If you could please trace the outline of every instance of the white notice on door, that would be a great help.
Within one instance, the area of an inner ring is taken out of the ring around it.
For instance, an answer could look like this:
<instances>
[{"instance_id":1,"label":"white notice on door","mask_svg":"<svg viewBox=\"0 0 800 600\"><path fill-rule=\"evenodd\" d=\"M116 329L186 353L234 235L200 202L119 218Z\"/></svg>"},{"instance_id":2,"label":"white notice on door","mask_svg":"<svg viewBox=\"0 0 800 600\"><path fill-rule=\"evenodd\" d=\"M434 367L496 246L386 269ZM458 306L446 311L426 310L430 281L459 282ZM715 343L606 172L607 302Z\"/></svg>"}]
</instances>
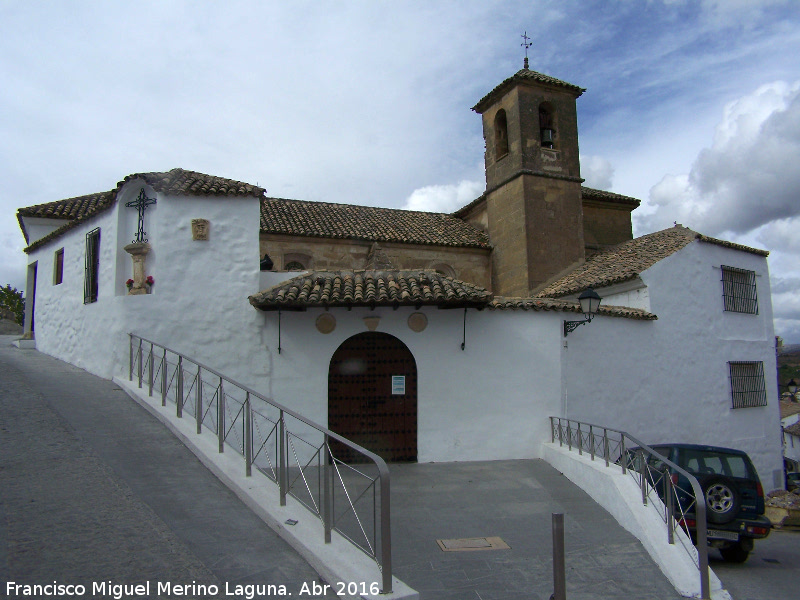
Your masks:
<instances>
[{"instance_id":1,"label":"white notice on door","mask_svg":"<svg viewBox=\"0 0 800 600\"><path fill-rule=\"evenodd\" d=\"M397 375L399 376L392 376L392 395L405 395L405 376Z\"/></svg>"}]
</instances>

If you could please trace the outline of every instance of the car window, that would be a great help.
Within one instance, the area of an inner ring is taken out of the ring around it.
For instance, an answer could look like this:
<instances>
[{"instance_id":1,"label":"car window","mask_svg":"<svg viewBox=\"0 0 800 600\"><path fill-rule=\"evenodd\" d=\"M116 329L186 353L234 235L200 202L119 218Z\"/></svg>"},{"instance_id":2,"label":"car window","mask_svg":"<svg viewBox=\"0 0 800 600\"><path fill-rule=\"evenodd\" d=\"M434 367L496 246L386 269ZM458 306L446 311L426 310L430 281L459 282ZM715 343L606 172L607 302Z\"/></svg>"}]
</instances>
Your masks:
<instances>
[{"instance_id":1,"label":"car window","mask_svg":"<svg viewBox=\"0 0 800 600\"><path fill-rule=\"evenodd\" d=\"M719 475L738 478L749 478L749 471L745 457L738 455L726 454L718 452L690 449L683 449L681 453L681 465L690 472L697 475Z\"/></svg>"}]
</instances>

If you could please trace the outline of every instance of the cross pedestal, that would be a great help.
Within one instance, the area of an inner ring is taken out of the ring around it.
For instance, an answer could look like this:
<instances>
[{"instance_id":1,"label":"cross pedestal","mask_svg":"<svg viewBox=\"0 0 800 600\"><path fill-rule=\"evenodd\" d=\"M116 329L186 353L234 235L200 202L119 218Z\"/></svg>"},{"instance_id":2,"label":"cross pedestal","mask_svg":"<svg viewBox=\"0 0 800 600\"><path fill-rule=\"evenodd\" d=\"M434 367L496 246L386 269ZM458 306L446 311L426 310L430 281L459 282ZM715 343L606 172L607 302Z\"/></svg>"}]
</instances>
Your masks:
<instances>
[{"instance_id":1,"label":"cross pedestal","mask_svg":"<svg viewBox=\"0 0 800 600\"><path fill-rule=\"evenodd\" d=\"M148 242L136 242L123 247L125 251L131 254L133 262L133 284L127 295L140 295L148 293L145 282L146 277L145 272L145 264L146 256L152 248Z\"/></svg>"}]
</instances>

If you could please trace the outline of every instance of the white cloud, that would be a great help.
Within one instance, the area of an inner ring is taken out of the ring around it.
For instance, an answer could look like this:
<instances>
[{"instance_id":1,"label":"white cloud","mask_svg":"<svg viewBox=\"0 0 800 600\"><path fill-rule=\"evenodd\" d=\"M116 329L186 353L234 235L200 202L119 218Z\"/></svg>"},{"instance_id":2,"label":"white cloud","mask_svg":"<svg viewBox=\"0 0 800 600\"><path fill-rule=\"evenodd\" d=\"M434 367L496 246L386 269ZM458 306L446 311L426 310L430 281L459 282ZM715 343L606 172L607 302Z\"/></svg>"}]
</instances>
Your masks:
<instances>
[{"instance_id":1,"label":"white cloud","mask_svg":"<svg viewBox=\"0 0 800 600\"><path fill-rule=\"evenodd\" d=\"M405 202L404 208L410 210L447 213L453 212L474 200L483 193L485 186L484 182L463 180L457 184L427 186L414 190Z\"/></svg>"},{"instance_id":2,"label":"white cloud","mask_svg":"<svg viewBox=\"0 0 800 600\"><path fill-rule=\"evenodd\" d=\"M581 156L580 161L581 171L581 175L585 180L584 184L588 187L607 191L611 189L614 173L614 168L608 160L599 156Z\"/></svg>"},{"instance_id":3,"label":"white cloud","mask_svg":"<svg viewBox=\"0 0 800 600\"><path fill-rule=\"evenodd\" d=\"M800 187L800 171L795 166L800 163L800 81L793 84L779 81L759 88L755 92L728 104L717 127L712 145L702 150L695 159L689 174L668 175L652 188L648 204L656 210L640 218L643 229L654 230L669 226L674 220L709 235L719 235L725 232L742 233L754 230L767 223L800 214L800 205L797 201L797 191ZM691 127L691 118L686 118L685 127Z\"/></svg>"}]
</instances>

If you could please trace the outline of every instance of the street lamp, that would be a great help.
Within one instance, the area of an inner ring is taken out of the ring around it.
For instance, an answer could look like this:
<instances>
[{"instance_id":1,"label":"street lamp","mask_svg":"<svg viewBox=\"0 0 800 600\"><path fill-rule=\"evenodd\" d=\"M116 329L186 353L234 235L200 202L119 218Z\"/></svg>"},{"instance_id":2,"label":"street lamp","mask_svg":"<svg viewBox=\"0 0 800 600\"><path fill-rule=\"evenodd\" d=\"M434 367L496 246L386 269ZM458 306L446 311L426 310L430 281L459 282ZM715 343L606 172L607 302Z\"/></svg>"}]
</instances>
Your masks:
<instances>
[{"instance_id":1,"label":"street lamp","mask_svg":"<svg viewBox=\"0 0 800 600\"><path fill-rule=\"evenodd\" d=\"M791 395L791 402L798 402L797 395L798 386L794 379L791 379L786 386L788 390Z\"/></svg>"},{"instance_id":2,"label":"street lamp","mask_svg":"<svg viewBox=\"0 0 800 600\"><path fill-rule=\"evenodd\" d=\"M568 321L564 320L564 337L581 325L592 321L592 319L597 312L602 298L591 288L587 288L578 298L584 316L584 320Z\"/></svg>"}]
</instances>

